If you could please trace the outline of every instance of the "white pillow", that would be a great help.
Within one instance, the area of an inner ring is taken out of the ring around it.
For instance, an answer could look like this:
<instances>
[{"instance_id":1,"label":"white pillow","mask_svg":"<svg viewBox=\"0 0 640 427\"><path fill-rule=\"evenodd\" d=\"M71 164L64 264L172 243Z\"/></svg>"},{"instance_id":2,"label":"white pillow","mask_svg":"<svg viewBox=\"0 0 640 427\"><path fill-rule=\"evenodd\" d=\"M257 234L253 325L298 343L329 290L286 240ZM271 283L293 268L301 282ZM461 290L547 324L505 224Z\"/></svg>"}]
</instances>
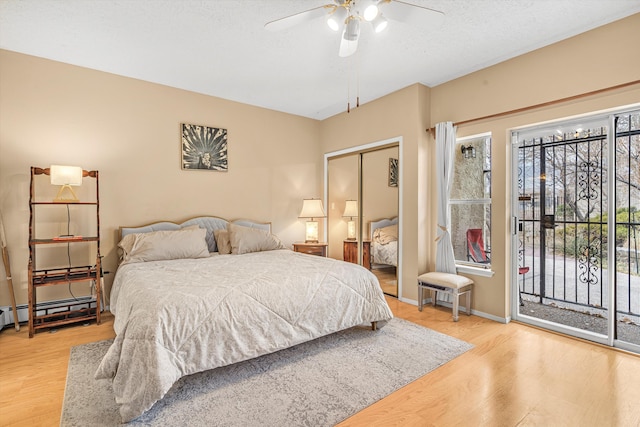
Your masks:
<instances>
[{"instance_id":1,"label":"white pillow","mask_svg":"<svg viewBox=\"0 0 640 427\"><path fill-rule=\"evenodd\" d=\"M242 254L254 252L266 251L280 249L285 249L285 247L278 237L265 230L257 229L231 224L228 224L229 238L231 245L231 254Z\"/></svg>"},{"instance_id":2,"label":"white pillow","mask_svg":"<svg viewBox=\"0 0 640 427\"><path fill-rule=\"evenodd\" d=\"M122 250L123 253L120 259L121 262L128 257L128 255L131 251L137 238L140 234L144 234L146 233L130 233L123 237L117 246ZM176 231L183 230L196 229L200 228L198 224L185 227L173 230L166 230L169 231ZM152 232L148 232L145 234L154 233ZM158 230L154 232L158 231L164 231L162 230Z\"/></svg>"},{"instance_id":3,"label":"white pillow","mask_svg":"<svg viewBox=\"0 0 640 427\"><path fill-rule=\"evenodd\" d=\"M398 240L398 224L393 225L377 229L374 232L374 240L381 244L386 244Z\"/></svg>"},{"instance_id":4,"label":"white pillow","mask_svg":"<svg viewBox=\"0 0 640 427\"><path fill-rule=\"evenodd\" d=\"M206 230L196 226L183 229L170 231L166 230L146 233L136 233L125 236L119 244L119 247L123 249L123 260L122 264L129 263L163 260L195 258L204 258L209 256L208 248L206 240Z\"/></svg>"}]
</instances>

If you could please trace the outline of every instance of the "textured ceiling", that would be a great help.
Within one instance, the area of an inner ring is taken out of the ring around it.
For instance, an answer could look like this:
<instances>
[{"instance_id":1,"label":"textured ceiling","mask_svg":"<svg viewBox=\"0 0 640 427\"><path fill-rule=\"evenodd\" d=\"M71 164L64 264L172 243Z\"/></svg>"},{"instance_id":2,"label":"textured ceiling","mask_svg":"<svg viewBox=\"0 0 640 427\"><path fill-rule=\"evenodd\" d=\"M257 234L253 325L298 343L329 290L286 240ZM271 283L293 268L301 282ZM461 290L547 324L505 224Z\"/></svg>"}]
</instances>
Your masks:
<instances>
[{"instance_id":1,"label":"textured ceiling","mask_svg":"<svg viewBox=\"0 0 640 427\"><path fill-rule=\"evenodd\" d=\"M408 0L404 1L445 12L445 18L440 28L420 27L392 21L385 32L376 35L367 25L362 28L358 53L349 59L338 57L339 35L330 31L322 18L287 30L272 32L264 29L265 22L332 2L328 0L61 0L0 0L0 48L135 78L316 119L323 119L346 110L349 95L353 106L357 92L364 103L418 82L433 86L616 20L640 12L640 0Z\"/></svg>"}]
</instances>

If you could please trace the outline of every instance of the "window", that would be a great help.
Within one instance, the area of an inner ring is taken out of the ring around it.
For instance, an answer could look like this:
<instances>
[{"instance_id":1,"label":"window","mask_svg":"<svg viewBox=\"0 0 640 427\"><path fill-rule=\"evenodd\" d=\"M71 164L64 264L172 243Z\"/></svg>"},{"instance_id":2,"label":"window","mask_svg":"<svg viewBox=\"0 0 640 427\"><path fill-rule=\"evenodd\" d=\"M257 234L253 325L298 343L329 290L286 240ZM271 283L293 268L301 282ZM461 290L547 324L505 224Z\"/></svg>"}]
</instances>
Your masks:
<instances>
[{"instance_id":1,"label":"window","mask_svg":"<svg viewBox=\"0 0 640 427\"><path fill-rule=\"evenodd\" d=\"M491 248L490 232L491 224L491 134L483 134L457 139L454 163L454 172L449 205L451 217L451 236L454 253L457 264L471 264L479 267L490 268Z\"/></svg>"}]
</instances>

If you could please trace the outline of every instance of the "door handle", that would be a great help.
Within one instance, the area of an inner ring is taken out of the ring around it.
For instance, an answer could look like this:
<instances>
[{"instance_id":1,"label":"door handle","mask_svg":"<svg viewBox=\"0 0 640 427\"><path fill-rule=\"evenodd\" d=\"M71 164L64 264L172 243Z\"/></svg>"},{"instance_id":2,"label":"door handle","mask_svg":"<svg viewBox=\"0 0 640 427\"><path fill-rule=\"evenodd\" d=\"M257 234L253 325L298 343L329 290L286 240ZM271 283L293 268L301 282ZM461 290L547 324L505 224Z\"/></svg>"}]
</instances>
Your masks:
<instances>
[{"instance_id":1,"label":"door handle","mask_svg":"<svg viewBox=\"0 0 640 427\"><path fill-rule=\"evenodd\" d=\"M555 228L555 215L543 215L541 223L542 228L548 229L552 229Z\"/></svg>"}]
</instances>

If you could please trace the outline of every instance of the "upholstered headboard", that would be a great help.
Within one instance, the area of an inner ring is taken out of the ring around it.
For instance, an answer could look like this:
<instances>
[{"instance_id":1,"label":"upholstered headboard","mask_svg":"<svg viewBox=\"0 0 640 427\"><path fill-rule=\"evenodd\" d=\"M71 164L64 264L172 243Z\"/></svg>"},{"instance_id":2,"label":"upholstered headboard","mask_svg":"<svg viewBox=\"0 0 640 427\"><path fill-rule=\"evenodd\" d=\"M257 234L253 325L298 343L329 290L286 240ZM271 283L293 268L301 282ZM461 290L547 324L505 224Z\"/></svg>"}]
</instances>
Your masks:
<instances>
[{"instance_id":1,"label":"upholstered headboard","mask_svg":"<svg viewBox=\"0 0 640 427\"><path fill-rule=\"evenodd\" d=\"M216 252L217 248L214 236L213 231L219 229L225 229L229 221L218 217L206 216L203 216L190 219L180 223L166 221L153 223L135 227L120 227L120 240L128 234L137 233L145 233L164 230L177 230L186 227L196 225L207 230L206 237L207 244L209 248L209 252ZM260 229L271 232L271 223L262 223L244 219L230 221L235 224L247 227Z\"/></svg>"},{"instance_id":2,"label":"upholstered headboard","mask_svg":"<svg viewBox=\"0 0 640 427\"><path fill-rule=\"evenodd\" d=\"M374 231L377 229L386 227L392 225L398 224L398 217L393 217L395 218L386 218L375 221L371 221L370 224L369 237L372 241L374 236Z\"/></svg>"}]
</instances>

